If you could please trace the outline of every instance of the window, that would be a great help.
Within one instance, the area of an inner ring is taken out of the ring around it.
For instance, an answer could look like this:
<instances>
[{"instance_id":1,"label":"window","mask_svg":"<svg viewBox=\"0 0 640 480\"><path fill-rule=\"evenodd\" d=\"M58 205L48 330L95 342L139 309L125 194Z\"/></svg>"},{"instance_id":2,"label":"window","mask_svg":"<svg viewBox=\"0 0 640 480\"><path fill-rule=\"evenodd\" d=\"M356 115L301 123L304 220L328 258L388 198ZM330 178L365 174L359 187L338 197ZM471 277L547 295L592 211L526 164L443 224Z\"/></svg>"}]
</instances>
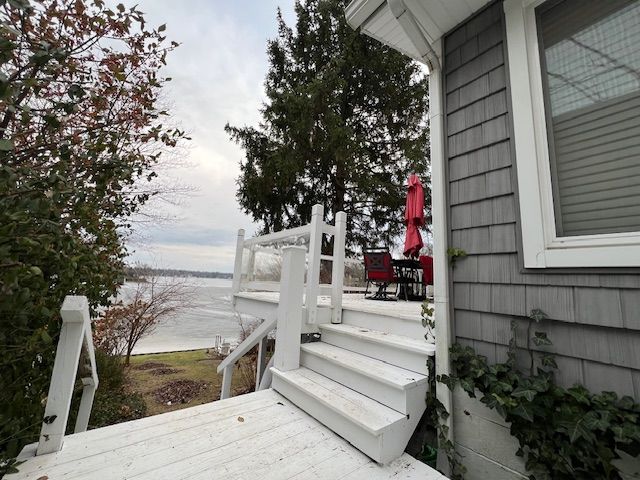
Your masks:
<instances>
[{"instance_id":1,"label":"window","mask_svg":"<svg viewBox=\"0 0 640 480\"><path fill-rule=\"evenodd\" d=\"M640 48L640 0L614 0L586 2L582 0L505 0L505 11L509 65L511 83L516 161L522 222L522 234L525 266L531 268L558 267L605 267L640 266Z\"/></svg>"}]
</instances>

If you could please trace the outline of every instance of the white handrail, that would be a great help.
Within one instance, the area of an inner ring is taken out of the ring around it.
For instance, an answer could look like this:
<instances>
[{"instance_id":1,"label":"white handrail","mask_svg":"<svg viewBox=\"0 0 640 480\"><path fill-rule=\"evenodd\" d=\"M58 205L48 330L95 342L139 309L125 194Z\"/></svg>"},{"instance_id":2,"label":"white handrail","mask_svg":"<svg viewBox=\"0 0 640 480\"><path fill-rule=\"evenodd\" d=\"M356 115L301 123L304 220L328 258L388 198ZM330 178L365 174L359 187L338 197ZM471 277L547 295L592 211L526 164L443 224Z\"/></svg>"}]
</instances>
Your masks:
<instances>
[{"instance_id":1,"label":"white handrail","mask_svg":"<svg viewBox=\"0 0 640 480\"><path fill-rule=\"evenodd\" d=\"M280 240L303 237L308 238L307 271L304 297L306 332L317 331L318 315L318 296L331 295L331 321L336 324L341 322L342 293L344 280L345 242L347 215L343 212L336 212L335 217L335 225L330 225L324 222L324 207L318 204L313 206L311 219L309 224L248 239L244 239L244 230L239 230L236 248L233 283L233 301L235 306L237 294L243 289L266 291L277 291L284 277L282 273L280 282L256 280L254 273L255 255L259 252L280 253L282 249L272 245ZM330 285L320 284L321 261L332 261L332 279ZM334 247L332 254L322 254L323 235L333 236ZM249 249L247 261L243 262L244 249ZM242 275L246 267L247 273Z\"/></svg>"},{"instance_id":2,"label":"white handrail","mask_svg":"<svg viewBox=\"0 0 640 480\"><path fill-rule=\"evenodd\" d=\"M68 420L71 403L81 352L84 344L89 362L90 375L82 379L84 386L74 432L80 432L86 430L98 381L91 329L88 302L85 296L66 296L61 309L62 325L44 414L44 418L36 454L40 455L55 452L61 450Z\"/></svg>"},{"instance_id":3,"label":"white handrail","mask_svg":"<svg viewBox=\"0 0 640 480\"><path fill-rule=\"evenodd\" d=\"M251 238L244 241L245 248L254 245L263 245L286 239L293 237L305 237L309 235L310 230L308 225L305 225L293 228Z\"/></svg>"},{"instance_id":4,"label":"white handrail","mask_svg":"<svg viewBox=\"0 0 640 480\"><path fill-rule=\"evenodd\" d=\"M265 355L263 339L277 326L276 337L277 350L274 355L276 367L291 366L296 362L295 351L299 360L300 341L303 313L303 298L305 262L305 247L296 246L290 246L283 249L283 280L280 285L280 292L278 308L276 318L266 320L228 356L217 366L217 373L223 372L223 378L220 399L230 398L232 378L234 367L238 360L252 349L256 344L260 344L256 373L256 384L260 389L265 383L261 377L266 370L264 365Z\"/></svg>"},{"instance_id":5,"label":"white handrail","mask_svg":"<svg viewBox=\"0 0 640 480\"><path fill-rule=\"evenodd\" d=\"M263 338L267 336L276 326L276 319L272 319L270 320L266 320L259 325L255 330L218 365L217 372L219 373L225 369L226 367L235 363L258 343Z\"/></svg>"},{"instance_id":6,"label":"white handrail","mask_svg":"<svg viewBox=\"0 0 640 480\"><path fill-rule=\"evenodd\" d=\"M231 384L233 373L233 369L238 360L243 356L257 344L263 340L276 326L276 318L270 320L266 320L255 330L235 349L217 366L217 373L223 372L223 380L221 390L220 399L225 399L230 397L231 393ZM257 375L257 383L259 383L261 373L258 368Z\"/></svg>"},{"instance_id":7,"label":"white handrail","mask_svg":"<svg viewBox=\"0 0 640 480\"><path fill-rule=\"evenodd\" d=\"M323 234L331 235L332 236L336 234L336 228L333 226L325 223L322 227Z\"/></svg>"}]
</instances>

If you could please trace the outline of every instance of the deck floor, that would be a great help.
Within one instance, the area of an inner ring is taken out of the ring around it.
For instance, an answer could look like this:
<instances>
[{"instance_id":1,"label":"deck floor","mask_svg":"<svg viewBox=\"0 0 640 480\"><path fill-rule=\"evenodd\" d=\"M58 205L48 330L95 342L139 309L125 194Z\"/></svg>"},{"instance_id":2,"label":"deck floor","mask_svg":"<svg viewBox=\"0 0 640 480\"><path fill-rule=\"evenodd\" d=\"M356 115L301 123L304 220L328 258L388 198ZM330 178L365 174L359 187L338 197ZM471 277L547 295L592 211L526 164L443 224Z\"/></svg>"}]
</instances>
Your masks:
<instances>
[{"instance_id":1,"label":"deck floor","mask_svg":"<svg viewBox=\"0 0 640 480\"><path fill-rule=\"evenodd\" d=\"M421 321L422 306L423 302L417 301L406 301L402 300L394 301L381 301L366 299L362 293L350 294L344 293L342 300L343 309L348 309L370 313L387 315L412 320ZM259 292L243 292L239 295L250 298L276 303L278 302L279 296L279 292ZM319 296L319 305L331 305L331 296Z\"/></svg>"},{"instance_id":2,"label":"deck floor","mask_svg":"<svg viewBox=\"0 0 640 480\"><path fill-rule=\"evenodd\" d=\"M446 477L406 454L388 465L380 466L273 390L259 392L68 436L61 452L34 457L35 445L27 446L20 457L26 460L19 468L20 473L7 476L8 480L47 478L51 480L75 479L113 480L117 479L194 480L238 479L283 480L287 479L346 480L418 479L423 480L440 480Z\"/></svg>"}]
</instances>

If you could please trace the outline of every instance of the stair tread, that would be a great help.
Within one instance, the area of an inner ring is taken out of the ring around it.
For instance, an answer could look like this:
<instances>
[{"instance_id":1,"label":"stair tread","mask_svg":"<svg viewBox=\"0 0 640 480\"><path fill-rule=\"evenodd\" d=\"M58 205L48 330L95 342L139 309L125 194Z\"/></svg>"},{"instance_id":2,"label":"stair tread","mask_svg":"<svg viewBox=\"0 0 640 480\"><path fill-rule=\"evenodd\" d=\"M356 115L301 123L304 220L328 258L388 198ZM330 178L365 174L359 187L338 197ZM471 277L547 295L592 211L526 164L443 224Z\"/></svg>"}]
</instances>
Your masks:
<instances>
[{"instance_id":1,"label":"stair tread","mask_svg":"<svg viewBox=\"0 0 640 480\"><path fill-rule=\"evenodd\" d=\"M414 386L427 382L427 376L387 363L383 361L342 348L321 341L304 344L300 348L305 351L323 358L344 368L372 378L398 389L405 390Z\"/></svg>"},{"instance_id":2,"label":"stair tread","mask_svg":"<svg viewBox=\"0 0 640 480\"><path fill-rule=\"evenodd\" d=\"M343 324L320 324L319 327L321 331L325 330L356 337L369 342L386 344L393 347L431 356L435 354L435 345L428 343L424 339L420 340L413 338L384 332L366 328Z\"/></svg>"},{"instance_id":3,"label":"stair tread","mask_svg":"<svg viewBox=\"0 0 640 480\"><path fill-rule=\"evenodd\" d=\"M396 423L406 420L406 416L372 399L326 377L304 367L298 369L284 372L272 368L273 375L279 377L296 386L340 415L348 418L354 423L360 426L374 435L379 435Z\"/></svg>"}]
</instances>

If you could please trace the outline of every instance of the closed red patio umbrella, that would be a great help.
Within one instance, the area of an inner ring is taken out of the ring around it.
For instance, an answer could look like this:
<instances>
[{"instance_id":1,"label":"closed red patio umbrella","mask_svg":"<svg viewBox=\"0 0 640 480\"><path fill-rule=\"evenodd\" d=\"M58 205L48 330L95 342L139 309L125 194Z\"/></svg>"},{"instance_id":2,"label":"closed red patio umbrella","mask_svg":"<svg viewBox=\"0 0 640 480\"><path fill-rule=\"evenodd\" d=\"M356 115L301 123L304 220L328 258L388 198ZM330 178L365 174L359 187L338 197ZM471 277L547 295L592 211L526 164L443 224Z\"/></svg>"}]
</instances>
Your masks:
<instances>
[{"instance_id":1,"label":"closed red patio umbrella","mask_svg":"<svg viewBox=\"0 0 640 480\"><path fill-rule=\"evenodd\" d=\"M408 181L408 189L405 212L405 222L407 226L404 248L404 255L407 257L417 257L421 248L423 247L423 242L418 228L425 224L424 207L424 191L419 178L416 174L410 174Z\"/></svg>"}]
</instances>

